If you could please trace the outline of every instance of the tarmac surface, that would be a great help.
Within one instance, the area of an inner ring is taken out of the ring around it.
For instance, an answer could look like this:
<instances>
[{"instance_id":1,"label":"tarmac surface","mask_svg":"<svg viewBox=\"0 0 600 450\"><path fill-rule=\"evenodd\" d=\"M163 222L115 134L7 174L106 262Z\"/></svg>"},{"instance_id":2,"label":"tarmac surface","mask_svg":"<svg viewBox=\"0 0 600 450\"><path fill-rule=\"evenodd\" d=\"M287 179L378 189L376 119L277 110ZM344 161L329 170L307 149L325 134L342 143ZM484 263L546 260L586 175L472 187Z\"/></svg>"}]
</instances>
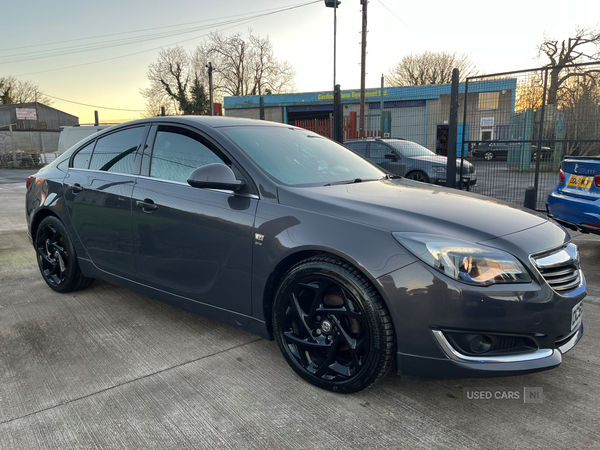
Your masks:
<instances>
[{"instance_id":1,"label":"tarmac surface","mask_svg":"<svg viewBox=\"0 0 600 450\"><path fill-rule=\"evenodd\" d=\"M447 449L516 448L551 449L600 447L600 236L573 233L573 241L579 245L589 294L584 303L585 336L556 369L518 377L405 382L393 372L371 389L352 395L334 394L315 388L298 378L281 356L276 343L175 308L136 293L98 280L87 290L61 295L48 288L39 274L33 249L28 240L24 208L25 180L30 171L0 169L0 449L199 449L204 448L289 449L443 448ZM493 393L490 400L475 400L468 397L474 390Z\"/></svg>"}]
</instances>

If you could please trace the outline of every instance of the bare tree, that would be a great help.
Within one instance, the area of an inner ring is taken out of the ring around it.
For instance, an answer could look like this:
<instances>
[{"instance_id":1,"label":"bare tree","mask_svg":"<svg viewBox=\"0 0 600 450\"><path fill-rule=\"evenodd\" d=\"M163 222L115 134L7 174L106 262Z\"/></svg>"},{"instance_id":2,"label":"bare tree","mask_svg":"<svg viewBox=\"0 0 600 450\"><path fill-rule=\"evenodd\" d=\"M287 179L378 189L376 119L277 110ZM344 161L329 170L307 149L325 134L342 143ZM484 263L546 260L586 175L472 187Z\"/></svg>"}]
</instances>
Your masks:
<instances>
[{"instance_id":1,"label":"bare tree","mask_svg":"<svg viewBox=\"0 0 600 450\"><path fill-rule=\"evenodd\" d=\"M385 81L388 86L408 86L423 85L444 84L452 82L452 69L457 68L460 72L460 80L462 81L468 77L479 74L475 64L468 60L468 55L457 55L456 53L442 52L433 52L427 51L418 55L411 54L403 57L402 60L385 75Z\"/></svg>"},{"instance_id":2,"label":"bare tree","mask_svg":"<svg viewBox=\"0 0 600 450\"><path fill-rule=\"evenodd\" d=\"M228 37L220 33L212 33L201 49L205 59L210 60L215 68L214 77L214 90L224 95L237 96L270 94L290 92L295 89L294 81L295 71L287 61L279 61L274 55L273 46L269 38L261 38L252 34L249 29L249 36L246 41L239 32Z\"/></svg>"},{"instance_id":3,"label":"bare tree","mask_svg":"<svg viewBox=\"0 0 600 450\"><path fill-rule=\"evenodd\" d=\"M544 57L549 59L548 63L545 67L551 68L549 76L548 93L547 104L557 104L559 99L559 90L564 83L571 78L576 77L588 77L600 72L597 66L586 70L571 70L563 67L566 65L581 63L597 60L600 56L600 31L587 28L577 28L575 37L560 41L545 37L545 41L538 47L538 58Z\"/></svg>"},{"instance_id":4,"label":"bare tree","mask_svg":"<svg viewBox=\"0 0 600 450\"><path fill-rule=\"evenodd\" d=\"M29 80L20 80L11 75L6 77L0 77L0 104L13 104L37 102L47 105L51 105L54 101L42 93L38 85Z\"/></svg>"},{"instance_id":5,"label":"bare tree","mask_svg":"<svg viewBox=\"0 0 600 450\"><path fill-rule=\"evenodd\" d=\"M142 95L147 99L146 108L146 115L155 115L160 112L160 107L164 106L170 113L183 114L206 114L209 109L209 102L202 81L204 75L192 62L192 57L181 46L160 50L158 61L150 65L147 74L151 84L149 88L141 90Z\"/></svg>"}]
</instances>

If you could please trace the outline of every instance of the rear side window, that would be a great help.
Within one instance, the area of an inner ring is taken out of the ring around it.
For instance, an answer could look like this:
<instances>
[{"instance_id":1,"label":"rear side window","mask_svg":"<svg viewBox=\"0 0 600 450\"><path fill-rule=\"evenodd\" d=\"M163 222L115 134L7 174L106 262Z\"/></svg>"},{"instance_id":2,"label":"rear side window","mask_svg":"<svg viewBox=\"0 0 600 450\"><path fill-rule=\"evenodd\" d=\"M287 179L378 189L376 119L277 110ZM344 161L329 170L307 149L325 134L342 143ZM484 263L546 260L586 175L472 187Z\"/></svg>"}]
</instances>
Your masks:
<instances>
[{"instance_id":1,"label":"rear side window","mask_svg":"<svg viewBox=\"0 0 600 450\"><path fill-rule=\"evenodd\" d=\"M87 145L77 152L73 158L72 167L82 169L89 169L90 158L94 147L95 141L93 141Z\"/></svg>"},{"instance_id":2,"label":"rear side window","mask_svg":"<svg viewBox=\"0 0 600 450\"><path fill-rule=\"evenodd\" d=\"M135 156L143 134L144 127L135 127L113 133L97 140L96 146L93 152L89 169L127 174L133 174L134 168Z\"/></svg>"},{"instance_id":3,"label":"rear side window","mask_svg":"<svg viewBox=\"0 0 600 450\"><path fill-rule=\"evenodd\" d=\"M356 153L362 156L366 156L366 154L367 142L353 142L349 143L346 143L346 146Z\"/></svg>"},{"instance_id":4,"label":"rear side window","mask_svg":"<svg viewBox=\"0 0 600 450\"><path fill-rule=\"evenodd\" d=\"M189 176L196 168L212 163L225 163L224 159L203 139L199 135L187 130L169 126L161 126L157 132L153 148L150 172L150 177L186 183Z\"/></svg>"}]
</instances>

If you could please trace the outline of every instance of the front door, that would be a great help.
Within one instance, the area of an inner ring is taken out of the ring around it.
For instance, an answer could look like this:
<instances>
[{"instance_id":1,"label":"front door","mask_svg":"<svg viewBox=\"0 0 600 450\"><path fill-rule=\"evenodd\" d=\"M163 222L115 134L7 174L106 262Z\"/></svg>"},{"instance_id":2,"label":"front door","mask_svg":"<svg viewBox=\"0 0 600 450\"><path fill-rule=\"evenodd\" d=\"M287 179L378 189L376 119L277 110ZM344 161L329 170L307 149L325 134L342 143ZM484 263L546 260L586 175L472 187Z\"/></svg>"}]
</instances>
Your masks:
<instances>
[{"instance_id":1,"label":"front door","mask_svg":"<svg viewBox=\"0 0 600 450\"><path fill-rule=\"evenodd\" d=\"M203 136L194 131L181 127L160 125L155 133L151 158L147 176L141 176L136 183L133 194L133 230L135 261L137 268L137 280L142 283L196 301L245 314L251 314L251 269L254 220L258 201L255 196L191 187L186 181L191 172L202 165L217 162L231 164L223 154Z\"/></svg>"}]
</instances>

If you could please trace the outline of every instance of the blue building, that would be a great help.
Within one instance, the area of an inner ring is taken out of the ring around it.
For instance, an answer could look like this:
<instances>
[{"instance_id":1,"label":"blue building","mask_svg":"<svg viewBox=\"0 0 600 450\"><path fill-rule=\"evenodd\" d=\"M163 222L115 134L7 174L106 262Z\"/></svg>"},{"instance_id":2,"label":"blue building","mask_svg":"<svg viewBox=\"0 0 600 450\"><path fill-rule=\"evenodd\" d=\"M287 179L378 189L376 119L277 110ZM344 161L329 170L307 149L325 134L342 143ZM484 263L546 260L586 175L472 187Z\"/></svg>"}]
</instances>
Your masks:
<instances>
[{"instance_id":1,"label":"blue building","mask_svg":"<svg viewBox=\"0 0 600 450\"><path fill-rule=\"evenodd\" d=\"M365 89L365 129L369 135L380 130L382 96L384 103L384 131L386 136L411 140L442 154L447 148L447 142L451 84L405 87ZM463 125L465 84L461 83L459 89L459 144L462 137L462 129L465 125L465 141L479 141L507 139L511 116L515 109L516 79L499 79L501 80L470 82L468 88L467 124ZM266 120L301 126L308 120L328 119L333 115L333 91L264 95L265 115ZM258 119L260 110L260 96L246 96L242 97L224 97L225 115ZM342 91L342 100L345 122L360 120L360 90Z\"/></svg>"}]
</instances>

